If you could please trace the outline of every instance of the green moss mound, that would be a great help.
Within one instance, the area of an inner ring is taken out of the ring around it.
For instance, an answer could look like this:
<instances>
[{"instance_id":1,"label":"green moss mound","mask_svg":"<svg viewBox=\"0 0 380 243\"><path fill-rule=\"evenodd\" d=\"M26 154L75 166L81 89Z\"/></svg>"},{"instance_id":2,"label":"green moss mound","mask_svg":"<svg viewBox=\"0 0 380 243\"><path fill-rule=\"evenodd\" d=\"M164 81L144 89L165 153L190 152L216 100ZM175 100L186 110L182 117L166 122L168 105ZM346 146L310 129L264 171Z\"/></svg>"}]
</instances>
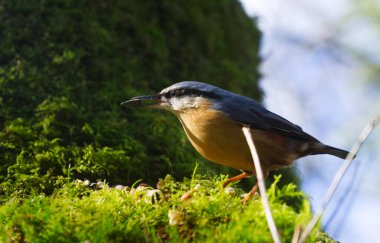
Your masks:
<instances>
[{"instance_id":1,"label":"green moss mound","mask_svg":"<svg viewBox=\"0 0 380 243\"><path fill-rule=\"evenodd\" d=\"M160 180L157 185L159 189L144 186L140 186L130 189L110 188L105 184L101 190L93 190L78 181L67 183L52 195L48 196L37 194L27 199L14 197L5 204L0 207L0 222L8 222L0 225L0 238L3 242L14 241L39 242L185 242L193 241L198 242L271 242L271 238L262 206L260 198L257 196L245 205L241 205L242 191L235 188L222 189L222 183L226 177L202 178L196 176L191 179L186 179L180 183L175 181L168 175L164 180ZM291 242L295 228L299 225L303 225L311 219L310 206L303 193L297 191L294 184L290 184L280 189L276 187L279 176L268 190L268 194L274 218L283 242ZM316 228L309 237L308 242L335 242ZM298 198L301 203L299 209L295 210L285 203L290 199Z\"/></svg>"},{"instance_id":2,"label":"green moss mound","mask_svg":"<svg viewBox=\"0 0 380 243\"><path fill-rule=\"evenodd\" d=\"M129 184L141 178L148 182L153 182L168 173L179 179L190 174L196 160L203 161L189 144L175 118L161 112L139 111L123 111L120 106L121 102L133 96L155 92L173 83L184 80L199 80L260 99L260 91L257 87L258 46L260 35L252 19L247 17L238 1L231 0L215 1L145 1L115 0L111 1L53 0L33 1L14 0L0 2L0 195L29 194L32 190L51 194L56 186L61 186L59 178L66 178L69 166L75 178L92 180L105 179L111 184Z\"/></svg>"}]
</instances>

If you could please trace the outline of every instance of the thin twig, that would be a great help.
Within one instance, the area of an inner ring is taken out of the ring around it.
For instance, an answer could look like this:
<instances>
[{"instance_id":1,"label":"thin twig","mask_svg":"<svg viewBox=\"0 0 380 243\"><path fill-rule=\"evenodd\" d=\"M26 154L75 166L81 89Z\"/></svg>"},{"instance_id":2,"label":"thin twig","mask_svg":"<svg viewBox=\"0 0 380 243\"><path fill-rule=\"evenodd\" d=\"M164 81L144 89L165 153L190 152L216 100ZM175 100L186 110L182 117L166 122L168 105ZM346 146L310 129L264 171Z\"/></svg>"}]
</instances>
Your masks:
<instances>
[{"instance_id":1,"label":"thin twig","mask_svg":"<svg viewBox=\"0 0 380 243\"><path fill-rule=\"evenodd\" d=\"M362 145L378 123L378 117L373 117L370 122L363 130L356 142L353 146L350 152L347 156L344 162L336 174L326 193L320 210L314 216L310 222L307 226L304 232L303 232L299 241L301 243L305 242L306 239L311 232L315 225L319 220L322 216L326 209L337 187L342 179L348 168L358 152Z\"/></svg>"},{"instance_id":2,"label":"thin twig","mask_svg":"<svg viewBox=\"0 0 380 243\"><path fill-rule=\"evenodd\" d=\"M300 237L302 231L302 227L301 225L297 225L294 232L291 243L298 243L298 241Z\"/></svg>"},{"instance_id":3,"label":"thin twig","mask_svg":"<svg viewBox=\"0 0 380 243\"><path fill-rule=\"evenodd\" d=\"M261 196L261 198L269 228L273 239L275 243L279 243L281 242L279 234L274 221L273 218L270 207L268 199L266 192L266 190L263 173L255 145L254 144L251 132L249 127L244 126L242 129L246 139L252 155L256 173L256 175Z\"/></svg>"},{"instance_id":4,"label":"thin twig","mask_svg":"<svg viewBox=\"0 0 380 243\"><path fill-rule=\"evenodd\" d=\"M335 235L338 235L340 230L342 229L347 221L345 216L348 214L354 205L354 201L358 199L355 195L355 191L357 190L359 183L364 175L362 165L363 167L363 163L359 159L357 162L352 164L351 167L352 174L350 178L345 178L351 182L341 193L343 196L340 197L335 204L333 209L330 209L331 213L329 214L329 218L325 218L324 228L329 228L332 224L335 226L333 231Z\"/></svg>"}]
</instances>

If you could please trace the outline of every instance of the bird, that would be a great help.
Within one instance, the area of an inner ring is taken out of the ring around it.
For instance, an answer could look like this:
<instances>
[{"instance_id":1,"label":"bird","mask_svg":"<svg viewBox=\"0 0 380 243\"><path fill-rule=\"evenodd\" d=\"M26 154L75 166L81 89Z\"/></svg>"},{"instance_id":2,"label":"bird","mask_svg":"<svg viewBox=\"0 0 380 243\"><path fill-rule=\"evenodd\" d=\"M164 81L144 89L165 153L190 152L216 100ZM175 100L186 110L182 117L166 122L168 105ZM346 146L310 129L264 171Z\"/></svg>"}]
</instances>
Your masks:
<instances>
[{"instance_id":1,"label":"bird","mask_svg":"<svg viewBox=\"0 0 380 243\"><path fill-rule=\"evenodd\" d=\"M133 107L142 107L163 109L171 112L178 118L191 144L203 157L212 162L239 170L242 173L225 181L223 187L255 174L255 169L251 153L246 140L241 127L246 126L250 128L260 161L264 177L265 179L270 171L293 165L295 160L309 155L328 154L345 159L350 152L324 144L311 135L303 131L301 127L270 111L256 101L248 97L234 93L206 83L195 81L183 81L174 84L153 95L138 96L121 103L122 107L128 108ZM252 198L258 188L257 182L243 200L244 204Z\"/></svg>"}]
</instances>

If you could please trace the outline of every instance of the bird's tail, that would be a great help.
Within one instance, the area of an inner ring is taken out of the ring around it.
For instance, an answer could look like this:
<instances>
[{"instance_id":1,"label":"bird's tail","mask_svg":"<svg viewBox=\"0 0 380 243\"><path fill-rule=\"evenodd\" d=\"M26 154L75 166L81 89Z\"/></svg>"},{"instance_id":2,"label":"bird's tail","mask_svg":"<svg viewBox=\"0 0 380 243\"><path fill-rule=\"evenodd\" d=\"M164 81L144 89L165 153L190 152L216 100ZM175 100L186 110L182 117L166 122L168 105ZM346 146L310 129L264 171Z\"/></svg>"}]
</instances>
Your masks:
<instances>
[{"instance_id":1,"label":"bird's tail","mask_svg":"<svg viewBox=\"0 0 380 243\"><path fill-rule=\"evenodd\" d=\"M314 146L313 150L313 154L328 154L344 159L348 156L349 152L345 150L337 148L323 144L319 144L316 146ZM356 156L357 155L353 156L356 157Z\"/></svg>"},{"instance_id":2,"label":"bird's tail","mask_svg":"<svg viewBox=\"0 0 380 243\"><path fill-rule=\"evenodd\" d=\"M326 145L325 149L326 153L340 158L344 159L348 156L349 152L341 149Z\"/></svg>"}]
</instances>

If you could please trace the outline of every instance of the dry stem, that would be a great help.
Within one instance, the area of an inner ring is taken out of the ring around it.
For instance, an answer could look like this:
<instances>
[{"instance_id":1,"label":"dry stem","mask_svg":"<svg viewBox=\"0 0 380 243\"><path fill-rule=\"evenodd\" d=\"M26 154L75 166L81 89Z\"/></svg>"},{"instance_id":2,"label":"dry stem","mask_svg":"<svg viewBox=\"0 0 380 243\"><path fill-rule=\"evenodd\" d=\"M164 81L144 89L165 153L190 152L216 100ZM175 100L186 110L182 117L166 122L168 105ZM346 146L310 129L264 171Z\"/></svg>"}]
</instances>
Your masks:
<instances>
[{"instance_id":1,"label":"dry stem","mask_svg":"<svg viewBox=\"0 0 380 243\"><path fill-rule=\"evenodd\" d=\"M256 173L256 175L261 196L261 199L266 217L271 234L273 239L275 243L279 243L281 242L279 234L274 221L273 218L270 207L268 199L266 192L266 190L263 173L255 145L254 144L251 132L249 127L244 126L242 129L246 139L252 155Z\"/></svg>"},{"instance_id":2,"label":"dry stem","mask_svg":"<svg viewBox=\"0 0 380 243\"><path fill-rule=\"evenodd\" d=\"M371 119L369 124L365 127L350 151L346 158L344 162L336 174L326 193L320 210L314 216L310 222L307 226L304 232L303 232L299 241L301 243L305 242L306 239L311 232L315 225L319 220L322 216L326 209L337 187L342 179L348 168L358 152L362 145L373 130L377 124L379 118L375 117Z\"/></svg>"}]
</instances>

